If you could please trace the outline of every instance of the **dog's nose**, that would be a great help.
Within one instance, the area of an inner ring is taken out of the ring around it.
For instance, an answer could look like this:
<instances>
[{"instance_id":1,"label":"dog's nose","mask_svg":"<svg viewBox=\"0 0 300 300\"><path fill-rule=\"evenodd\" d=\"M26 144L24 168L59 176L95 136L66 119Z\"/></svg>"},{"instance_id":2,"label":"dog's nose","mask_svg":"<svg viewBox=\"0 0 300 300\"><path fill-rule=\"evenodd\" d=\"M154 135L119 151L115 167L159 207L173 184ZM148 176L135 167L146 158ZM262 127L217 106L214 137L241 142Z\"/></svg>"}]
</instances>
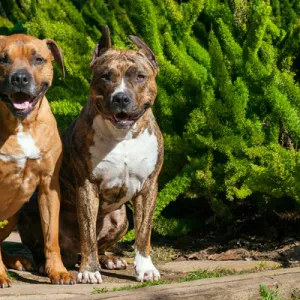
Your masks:
<instances>
[{"instance_id":1,"label":"dog's nose","mask_svg":"<svg viewBox=\"0 0 300 300\"><path fill-rule=\"evenodd\" d=\"M118 93L113 96L112 103L118 105L119 107L124 108L131 102L131 100L128 94L121 92Z\"/></svg>"},{"instance_id":2,"label":"dog's nose","mask_svg":"<svg viewBox=\"0 0 300 300\"><path fill-rule=\"evenodd\" d=\"M29 73L27 71L21 70L23 71L18 71L12 74L11 77L11 84L17 87L21 87L19 88L26 86L29 82L31 77Z\"/></svg>"}]
</instances>

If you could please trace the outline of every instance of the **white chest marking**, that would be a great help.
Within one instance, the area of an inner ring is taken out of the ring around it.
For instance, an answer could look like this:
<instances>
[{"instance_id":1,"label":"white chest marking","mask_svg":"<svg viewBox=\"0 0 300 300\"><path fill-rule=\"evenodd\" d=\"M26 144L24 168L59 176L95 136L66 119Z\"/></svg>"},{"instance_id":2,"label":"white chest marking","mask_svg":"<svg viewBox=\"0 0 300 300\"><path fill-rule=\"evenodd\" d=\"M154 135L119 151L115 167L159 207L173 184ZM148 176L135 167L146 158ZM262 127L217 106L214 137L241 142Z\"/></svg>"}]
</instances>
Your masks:
<instances>
[{"instance_id":1,"label":"white chest marking","mask_svg":"<svg viewBox=\"0 0 300 300\"><path fill-rule=\"evenodd\" d=\"M103 190L126 185L127 189L127 193L124 200L128 200L137 192L141 190L146 180L154 170L157 162L158 152L158 146L157 139L154 133L150 134L147 128L141 132L136 138L132 139L132 133L133 129L126 131L117 129L108 121L99 116L94 119L93 126L95 131L94 138L94 145L90 147L91 161L93 170L92 174L95 179L101 179L100 189Z\"/></svg>"},{"instance_id":2,"label":"white chest marking","mask_svg":"<svg viewBox=\"0 0 300 300\"><path fill-rule=\"evenodd\" d=\"M21 123L19 122L18 128L19 130L17 134L17 142L21 148L23 152L23 153L18 155L8 154L0 154L0 160L7 162L16 162L19 168L24 169L25 165L27 159L34 159L39 160L40 158L40 151L35 144L35 143L31 135L28 133L23 132L23 127Z\"/></svg>"}]
</instances>

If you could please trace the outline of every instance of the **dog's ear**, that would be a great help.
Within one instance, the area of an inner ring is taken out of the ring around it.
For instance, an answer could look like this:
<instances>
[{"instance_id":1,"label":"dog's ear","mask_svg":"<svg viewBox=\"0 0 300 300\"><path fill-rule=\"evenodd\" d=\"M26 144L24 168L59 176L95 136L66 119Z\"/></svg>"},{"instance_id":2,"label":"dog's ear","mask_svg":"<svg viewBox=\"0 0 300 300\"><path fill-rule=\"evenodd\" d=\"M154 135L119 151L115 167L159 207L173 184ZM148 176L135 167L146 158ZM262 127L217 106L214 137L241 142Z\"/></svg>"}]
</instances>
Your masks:
<instances>
[{"instance_id":1,"label":"dog's ear","mask_svg":"<svg viewBox=\"0 0 300 300\"><path fill-rule=\"evenodd\" d=\"M99 42L96 46L93 53L92 58L91 64L89 65L92 65L94 61L106 51L112 47L111 44L110 31L108 26L106 25L103 29L101 38Z\"/></svg>"},{"instance_id":2,"label":"dog's ear","mask_svg":"<svg viewBox=\"0 0 300 300\"><path fill-rule=\"evenodd\" d=\"M64 66L63 55L61 50L59 46L54 41L49 39L45 39L44 41L46 42L47 46L51 52L54 59L58 64L63 74L63 78L65 78L65 70Z\"/></svg>"},{"instance_id":3,"label":"dog's ear","mask_svg":"<svg viewBox=\"0 0 300 300\"><path fill-rule=\"evenodd\" d=\"M146 43L136 36L130 35L129 38L134 44L138 46L139 50L139 52L141 52L146 55L151 64L154 68L154 69L158 71L158 64L155 56L153 52L150 48Z\"/></svg>"}]
</instances>

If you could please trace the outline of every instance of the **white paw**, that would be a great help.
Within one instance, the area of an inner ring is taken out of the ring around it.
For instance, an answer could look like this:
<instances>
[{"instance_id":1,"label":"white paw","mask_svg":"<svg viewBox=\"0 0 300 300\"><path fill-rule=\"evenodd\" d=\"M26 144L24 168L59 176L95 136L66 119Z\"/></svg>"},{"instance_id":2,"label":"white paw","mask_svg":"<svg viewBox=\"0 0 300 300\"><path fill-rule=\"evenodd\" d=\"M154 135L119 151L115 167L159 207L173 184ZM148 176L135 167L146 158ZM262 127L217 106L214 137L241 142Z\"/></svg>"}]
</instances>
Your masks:
<instances>
[{"instance_id":1,"label":"white paw","mask_svg":"<svg viewBox=\"0 0 300 300\"><path fill-rule=\"evenodd\" d=\"M102 278L100 272L98 271L94 272L84 271L83 272L79 272L77 275L77 282L80 283L94 283L94 284L98 283L102 283Z\"/></svg>"},{"instance_id":2,"label":"white paw","mask_svg":"<svg viewBox=\"0 0 300 300\"><path fill-rule=\"evenodd\" d=\"M146 257L142 255L137 251L135 258L134 264L136 275L136 277L137 281L142 281L140 282L146 281L160 280L160 274L153 264L150 256Z\"/></svg>"}]
</instances>

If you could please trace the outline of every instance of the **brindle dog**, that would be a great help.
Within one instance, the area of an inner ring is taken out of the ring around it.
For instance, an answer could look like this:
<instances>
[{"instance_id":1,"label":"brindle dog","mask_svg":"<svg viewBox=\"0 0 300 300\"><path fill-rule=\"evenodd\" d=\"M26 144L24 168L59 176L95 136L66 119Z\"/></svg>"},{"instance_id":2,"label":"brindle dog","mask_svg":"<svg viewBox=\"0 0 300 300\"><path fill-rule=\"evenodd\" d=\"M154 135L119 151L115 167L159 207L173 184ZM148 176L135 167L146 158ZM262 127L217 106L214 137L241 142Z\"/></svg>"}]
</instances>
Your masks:
<instances>
[{"instance_id":1,"label":"brindle dog","mask_svg":"<svg viewBox=\"0 0 300 300\"><path fill-rule=\"evenodd\" d=\"M139 50L118 50L111 47L109 28L105 27L101 40L94 50L93 58L90 65L93 73L90 89L89 101L64 135L64 157L60 175L62 194L62 201L60 219L60 240L64 262L69 265L77 263L77 253L81 252L81 262L77 281L84 283L98 283L102 281L100 273L100 264L105 268L115 269L126 268L126 262L120 258L105 256L105 251L115 243L126 233L128 225L126 214L125 203L132 200L134 211L136 257L134 263L138 281L156 280L161 276L150 259L150 235L157 194L157 180L163 161L163 139L151 109L157 94L155 78L158 72L157 62L153 53L145 43L135 36L128 37L139 47Z\"/></svg>"}]
</instances>

